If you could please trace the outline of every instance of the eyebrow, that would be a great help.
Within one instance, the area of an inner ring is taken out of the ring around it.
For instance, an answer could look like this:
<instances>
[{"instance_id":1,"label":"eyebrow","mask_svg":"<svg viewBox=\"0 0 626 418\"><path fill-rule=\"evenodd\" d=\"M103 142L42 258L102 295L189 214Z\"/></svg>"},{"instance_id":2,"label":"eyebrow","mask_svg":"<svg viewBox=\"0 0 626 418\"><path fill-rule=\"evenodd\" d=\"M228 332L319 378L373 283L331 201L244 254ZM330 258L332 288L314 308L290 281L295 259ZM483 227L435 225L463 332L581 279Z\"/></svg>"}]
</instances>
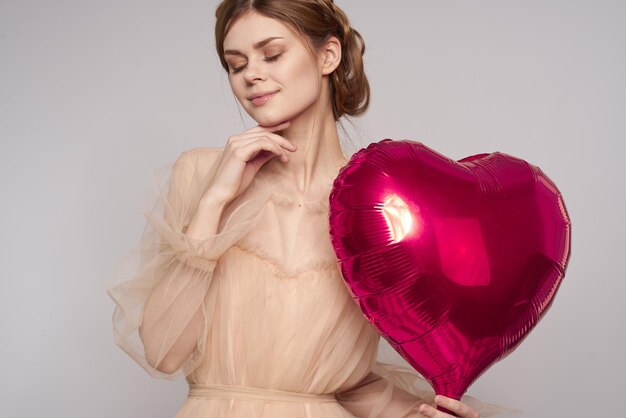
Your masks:
<instances>
[{"instance_id":1,"label":"eyebrow","mask_svg":"<svg viewBox=\"0 0 626 418\"><path fill-rule=\"evenodd\" d=\"M277 39L283 39L283 37L269 37L254 44L253 47L255 49L259 49L261 48L270 42ZM234 55L245 56L243 53L237 50L225 50L223 55Z\"/></svg>"}]
</instances>

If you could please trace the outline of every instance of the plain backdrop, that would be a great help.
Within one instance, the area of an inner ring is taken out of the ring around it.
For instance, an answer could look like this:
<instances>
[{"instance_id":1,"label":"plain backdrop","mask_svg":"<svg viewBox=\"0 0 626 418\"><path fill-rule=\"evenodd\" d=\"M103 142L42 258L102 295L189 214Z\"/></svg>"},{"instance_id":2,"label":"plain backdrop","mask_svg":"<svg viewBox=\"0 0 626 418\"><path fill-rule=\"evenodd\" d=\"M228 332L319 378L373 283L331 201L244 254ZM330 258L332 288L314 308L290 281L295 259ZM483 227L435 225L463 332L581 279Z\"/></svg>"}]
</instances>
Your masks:
<instances>
[{"instance_id":1,"label":"plain backdrop","mask_svg":"<svg viewBox=\"0 0 626 418\"><path fill-rule=\"evenodd\" d=\"M228 137L253 125L238 109L214 50L213 29L216 1L108 0L0 1L0 256L1 274L0 307L1 334L0 417L172 418L186 395L186 382L153 379L112 343L111 326L113 304L105 292L108 276L118 261L137 244L144 222L141 209L157 168L174 160L182 151L199 146L222 147ZM370 111L351 125L344 123L356 149L384 138L417 140L454 159L483 152L503 151L538 165L561 189L573 224L571 263L552 308L517 350L486 372L468 391L469 395L522 410L521 417L622 417L626 311L624 265L625 169L621 158L625 150L626 125L626 2L605 0L425 1L337 0L366 40L366 68L373 91ZM382 342L380 359L402 363L402 359Z\"/></svg>"}]
</instances>

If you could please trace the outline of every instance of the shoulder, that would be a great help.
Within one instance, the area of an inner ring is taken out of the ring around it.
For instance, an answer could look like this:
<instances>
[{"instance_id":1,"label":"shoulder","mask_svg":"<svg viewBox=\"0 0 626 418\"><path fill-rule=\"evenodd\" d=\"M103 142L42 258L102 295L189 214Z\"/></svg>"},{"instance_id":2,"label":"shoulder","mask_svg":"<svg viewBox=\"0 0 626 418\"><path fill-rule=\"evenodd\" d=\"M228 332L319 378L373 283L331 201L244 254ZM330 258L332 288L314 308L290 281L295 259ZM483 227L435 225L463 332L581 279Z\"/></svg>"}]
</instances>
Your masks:
<instances>
[{"instance_id":1,"label":"shoulder","mask_svg":"<svg viewBox=\"0 0 626 418\"><path fill-rule=\"evenodd\" d=\"M198 163L209 162L207 163L215 162L220 156L225 148L220 148L198 147L181 152L174 163L182 165L193 162Z\"/></svg>"},{"instance_id":2,"label":"shoulder","mask_svg":"<svg viewBox=\"0 0 626 418\"><path fill-rule=\"evenodd\" d=\"M174 162L172 169L175 173L185 173L196 172L204 173L208 172L213 165L217 162L223 152L223 148L198 147L181 152Z\"/></svg>"}]
</instances>

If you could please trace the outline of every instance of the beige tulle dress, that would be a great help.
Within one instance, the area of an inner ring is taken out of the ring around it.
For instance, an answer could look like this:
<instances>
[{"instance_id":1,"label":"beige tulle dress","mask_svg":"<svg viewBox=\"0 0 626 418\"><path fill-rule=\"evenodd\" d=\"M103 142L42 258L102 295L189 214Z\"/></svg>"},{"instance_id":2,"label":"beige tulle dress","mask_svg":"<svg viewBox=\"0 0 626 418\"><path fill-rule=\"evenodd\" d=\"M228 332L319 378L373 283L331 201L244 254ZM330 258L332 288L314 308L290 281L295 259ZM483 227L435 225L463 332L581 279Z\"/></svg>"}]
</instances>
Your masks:
<instances>
[{"instance_id":1,"label":"beige tulle dress","mask_svg":"<svg viewBox=\"0 0 626 418\"><path fill-rule=\"evenodd\" d=\"M185 377L189 384L189 395L176 416L182 418L278 418L418 417L417 408L423 402L432 403L434 394L414 370L377 362L379 335L362 314L343 281L328 235L328 197L336 172L330 173L319 201L306 201L280 183L275 167L282 162L275 158L264 165L245 192L227 206L221 218L217 235L202 241L190 239L185 232L223 149L198 148L183 153L156 173L158 195L150 198L151 206L144 211L147 223L138 249L130 253L115 270L107 291L116 304L113 320L115 342L153 376L165 378ZM204 320L195 351L178 370L168 370L160 364L199 309ZM169 303L154 309L144 322L144 306L153 291L163 292ZM482 417L493 415L494 408L474 402ZM149 345L156 354L150 364L146 359L144 347Z\"/></svg>"}]
</instances>

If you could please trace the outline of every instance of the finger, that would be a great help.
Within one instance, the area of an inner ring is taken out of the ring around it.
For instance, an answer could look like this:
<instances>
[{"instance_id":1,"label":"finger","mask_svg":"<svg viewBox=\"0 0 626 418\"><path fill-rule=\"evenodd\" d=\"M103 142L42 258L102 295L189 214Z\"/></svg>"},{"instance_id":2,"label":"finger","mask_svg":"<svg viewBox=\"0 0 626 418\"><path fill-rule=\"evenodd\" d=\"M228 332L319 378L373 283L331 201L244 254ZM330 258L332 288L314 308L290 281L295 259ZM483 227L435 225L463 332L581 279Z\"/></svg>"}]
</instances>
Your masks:
<instances>
[{"instance_id":1,"label":"finger","mask_svg":"<svg viewBox=\"0 0 626 418\"><path fill-rule=\"evenodd\" d=\"M281 158L285 162L289 160L287 153L284 148L283 144L274 142L273 138L268 138L266 135L255 138L250 144L257 144L257 146L260 144L267 143L274 146L277 151L277 155L282 155Z\"/></svg>"},{"instance_id":2,"label":"finger","mask_svg":"<svg viewBox=\"0 0 626 418\"><path fill-rule=\"evenodd\" d=\"M273 137L276 137L279 141L284 143L289 149L293 150L297 149L297 146L283 137L279 135L272 133L274 132L286 129L292 121L288 120L283 122L276 125L270 126L264 126L258 125L244 132L243 135L250 133L255 133L264 132L269 134Z\"/></svg>"},{"instance_id":3,"label":"finger","mask_svg":"<svg viewBox=\"0 0 626 418\"><path fill-rule=\"evenodd\" d=\"M469 418L478 418L478 413L473 409L464 403L458 400L441 395L436 395L435 400L436 404L442 406L448 410L453 412L462 417Z\"/></svg>"},{"instance_id":4,"label":"finger","mask_svg":"<svg viewBox=\"0 0 626 418\"><path fill-rule=\"evenodd\" d=\"M259 139L263 139L268 140L275 143L279 146L291 152L295 152L297 150L297 146L290 141L279 135L268 132L255 132L251 133L244 133L233 138L232 143L248 143L253 142Z\"/></svg>"},{"instance_id":5,"label":"finger","mask_svg":"<svg viewBox=\"0 0 626 418\"><path fill-rule=\"evenodd\" d=\"M418 409L421 414L427 417L432 418L452 418L452 415L450 415L442 411L437 410L437 409L427 404L422 404Z\"/></svg>"},{"instance_id":6,"label":"finger","mask_svg":"<svg viewBox=\"0 0 626 418\"><path fill-rule=\"evenodd\" d=\"M245 144L238 144L236 152L247 161L251 161L263 150L267 151L281 158L286 163L289 159L284 150L277 144L265 138L257 138L257 139Z\"/></svg>"}]
</instances>

